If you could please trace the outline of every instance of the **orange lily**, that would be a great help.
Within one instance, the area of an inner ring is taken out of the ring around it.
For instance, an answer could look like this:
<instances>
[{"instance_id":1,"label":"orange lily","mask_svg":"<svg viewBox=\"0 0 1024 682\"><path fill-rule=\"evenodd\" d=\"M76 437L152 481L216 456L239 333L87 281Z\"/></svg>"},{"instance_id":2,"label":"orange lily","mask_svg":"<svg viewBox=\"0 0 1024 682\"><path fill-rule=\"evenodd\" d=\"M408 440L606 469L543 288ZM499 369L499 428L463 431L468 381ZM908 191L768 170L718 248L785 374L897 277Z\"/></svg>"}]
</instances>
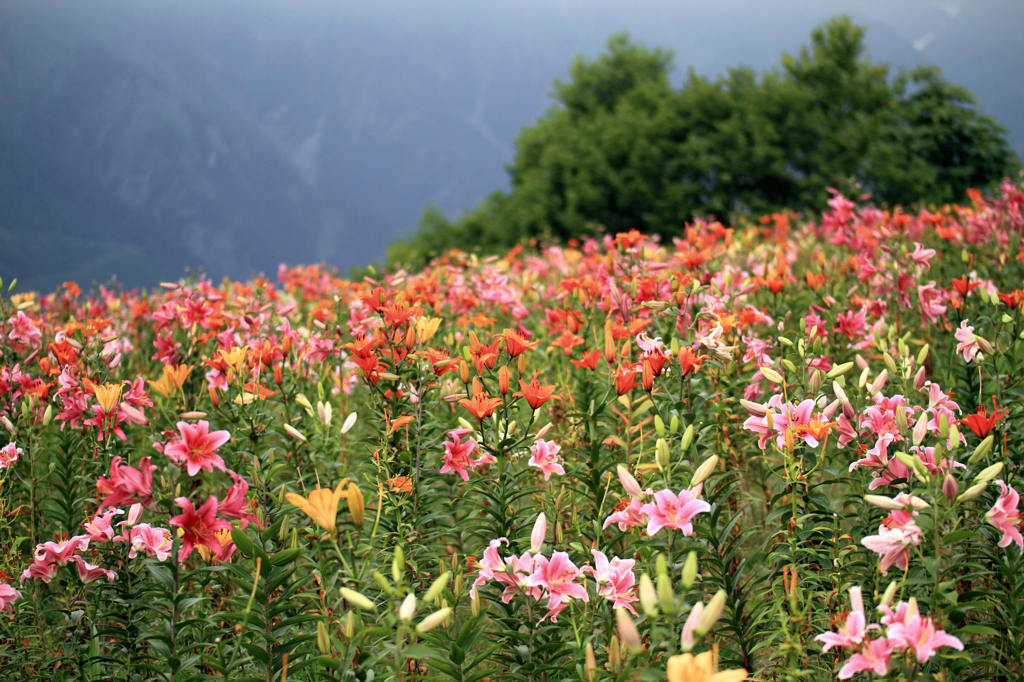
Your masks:
<instances>
[{"instance_id":1,"label":"orange lily","mask_svg":"<svg viewBox=\"0 0 1024 682\"><path fill-rule=\"evenodd\" d=\"M741 668L718 672L714 672L715 662L711 651L707 651L695 656L689 653L670 657L667 664L667 676L668 682L741 682L747 678L747 672Z\"/></svg>"}]
</instances>

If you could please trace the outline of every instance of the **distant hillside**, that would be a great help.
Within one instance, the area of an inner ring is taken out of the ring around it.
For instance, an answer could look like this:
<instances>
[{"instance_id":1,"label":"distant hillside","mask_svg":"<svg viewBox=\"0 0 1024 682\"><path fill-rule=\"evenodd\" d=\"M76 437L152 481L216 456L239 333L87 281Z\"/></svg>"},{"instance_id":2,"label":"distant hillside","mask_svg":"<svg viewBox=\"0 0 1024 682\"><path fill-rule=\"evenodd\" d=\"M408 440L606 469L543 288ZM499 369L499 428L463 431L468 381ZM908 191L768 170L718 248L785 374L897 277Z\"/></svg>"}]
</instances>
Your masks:
<instances>
[{"instance_id":1,"label":"distant hillside","mask_svg":"<svg viewBox=\"0 0 1024 682\"><path fill-rule=\"evenodd\" d=\"M33 288L49 288L68 278L87 284L115 275L125 285L151 284L197 266L215 277L272 272L279 262L325 261L345 268L383 257L387 241L412 229L426 203L450 214L469 208L491 190L508 186L503 166L512 160L515 134L551 106L546 92L576 53L597 54L610 33L625 28L638 40L674 49L680 72L691 66L710 75L738 62L764 69L784 50L799 47L814 24L852 3L782 1L752 17L745 4L731 0L700 8L669 1L626 6L601 2L482 3L466 0L433 5L405 0L364 6L345 2L170 2L7 0L0 9L0 274ZM1001 81L1007 62L1019 61L1024 12L1013 2L937 3L922 0L893 8L882 2L862 2L850 16L868 27L867 46L873 57L904 66L929 58L977 93L984 109L1011 127L1011 142L1024 152L1024 94Z\"/></svg>"}]
</instances>

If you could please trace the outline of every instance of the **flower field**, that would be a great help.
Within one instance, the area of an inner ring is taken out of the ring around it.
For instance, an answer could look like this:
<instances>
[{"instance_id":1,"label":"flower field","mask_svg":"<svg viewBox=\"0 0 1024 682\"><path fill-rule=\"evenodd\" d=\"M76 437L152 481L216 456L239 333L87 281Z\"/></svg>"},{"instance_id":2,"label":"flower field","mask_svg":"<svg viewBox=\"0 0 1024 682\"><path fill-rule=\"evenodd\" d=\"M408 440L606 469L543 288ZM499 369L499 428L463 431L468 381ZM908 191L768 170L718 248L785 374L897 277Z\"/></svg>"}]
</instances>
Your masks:
<instances>
[{"instance_id":1,"label":"flower field","mask_svg":"<svg viewBox=\"0 0 1024 682\"><path fill-rule=\"evenodd\" d=\"M779 213L732 226L698 220L670 244L633 232L556 246L520 248L492 259L451 252L425 269L348 281L321 267L281 267L275 280L167 282L154 291L82 290L72 282L45 296L6 288L0 303L0 671L1 679L460 680L1018 680L1024 678L1024 542L1018 490L1024 485L1024 192L1006 180L994 197L968 190L966 204L913 212L885 211L836 195L814 220Z\"/></svg>"}]
</instances>

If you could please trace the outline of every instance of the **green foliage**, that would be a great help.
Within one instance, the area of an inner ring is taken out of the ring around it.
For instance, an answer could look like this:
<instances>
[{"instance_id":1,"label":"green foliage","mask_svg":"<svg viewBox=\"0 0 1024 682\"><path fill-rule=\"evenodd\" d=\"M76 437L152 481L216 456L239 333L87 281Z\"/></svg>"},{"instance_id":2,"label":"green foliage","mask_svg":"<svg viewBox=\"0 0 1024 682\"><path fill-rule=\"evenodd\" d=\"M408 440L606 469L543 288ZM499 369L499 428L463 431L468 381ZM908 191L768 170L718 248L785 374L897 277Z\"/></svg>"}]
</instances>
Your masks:
<instances>
[{"instance_id":1,"label":"green foliage","mask_svg":"<svg viewBox=\"0 0 1024 682\"><path fill-rule=\"evenodd\" d=\"M780 67L760 75L748 68L735 68L712 80L691 71L680 89L670 87L671 54L661 49L649 49L618 33L609 40L606 53L591 62L578 57L570 69L570 81L554 83L555 106L534 125L520 131L514 162L508 169L513 190L493 193L472 210L451 221L433 207L425 210L417 234L390 247L388 261L415 267L451 247L497 251L531 238L562 239L606 230L611 233L632 229L676 236L696 213L726 218L734 211L818 210L823 207L830 186L852 194L867 192L884 204L946 203L958 199L965 186L987 187L1018 170L1019 162L1005 140L1005 130L977 109L969 91L942 78L937 68L925 67L891 76L889 67L864 57L864 30L842 16L817 28L797 56L782 54Z\"/></svg>"}]
</instances>

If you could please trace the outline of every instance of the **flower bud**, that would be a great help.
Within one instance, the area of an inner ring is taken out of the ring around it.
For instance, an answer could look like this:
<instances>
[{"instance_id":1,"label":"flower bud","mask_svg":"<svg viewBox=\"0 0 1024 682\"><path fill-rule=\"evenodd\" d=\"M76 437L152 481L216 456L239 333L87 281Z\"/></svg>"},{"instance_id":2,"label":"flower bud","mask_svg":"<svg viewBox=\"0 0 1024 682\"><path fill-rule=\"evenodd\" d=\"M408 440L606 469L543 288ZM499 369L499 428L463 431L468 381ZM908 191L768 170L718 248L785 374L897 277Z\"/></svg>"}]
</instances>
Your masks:
<instances>
[{"instance_id":1,"label":"flower bud","mask_svg":"<svg viewBox=\"0 0 1024 682\"><path fill-rule=\"evenodd\" d=\"M541 550L546 536L547 526L547 520L545 515L542 511L537 517L530 536L531 546L531 553L536 554Z\"/></svg>"},{"instance_id":2,"label":"flower bud","mask_svg":"<svg viewBox=\"0 0 1024 682\"><path fill-rule=\"evenodd\" d=\"M912 437L914 445L920 445L923 441L927 433L929 420L927 413L922 413L916 423L912 433Z\"/></svg>"},{"instance_id":3,"label":"flower bud","mask_svg":"<svg viewBox=\"0 0 1024 682\"><path fill-rule=\"evenodd\" d=\"M656 433L658 437L665 437L666 434L666 430L664 422L660 415L655 414L653 422L654 424Z\"/></svg>"},{"instance_id":4,"label":"flower bud","mask_svg":"<svg viewBox=\"0 0 1024 682\"><path fill-rule=\"evenodd\" d=\"M346 587L340 587L340 593L343 599L354 606L364 610L375 610L375 604L367 597L359 592Z\"/></svg>"},{"instance_id":5,"label":"flower bud","mask_svg":"<svg viewBox=\"0 0 1024 682\"><path fill-rule=\"evenodd\" d=\"M621 661L621 646L618 635L614 634L609 638L607 646L608 658L608 663L609 669L613 672L618 672Z\"/></svg>"},{"instance_id":6,"label":"flower bud","mask_svg":"<svg viewBox=\"0 0 1024 682\"><path fill-rule=\"evenodd\" d=\"M411 621L415 614L416 608L416 595L410 592L404 599L399 608L398 614L399 620L406 622Z\"/></svg>"},{"instance_id":7,"label":"flower bud","mask_svg":"<svg viewBox=\"0 0 1024 682\"><path fill-rule=\"evenodd\" d=\"M919 351L916 357L916 364L920 365L924 364L927 358L930 351L930 345L926 343Z\"/></svg>"},{"instance_id":8,"label":"flower bud","mask_svg":"<svg viewBox=\"0 0 1024 682\"><path fill-rule=\"evenodd\" d=\"M587 679L587 682L593 682L595 674L597 670L597 665L595 653L592 644L588 641L585 647L585 671Z\"/></svg>"},{"instance_id":9,"label":"flower bud","mask_svg":"<svg viewBox=\"0 0 1024 682\"><path fill-rule=\"evenodd\" d=\"M394 596L394 590L392 586L385 576L378 571L374 571L371 576L381 589L383 591L390 596Z\"/></svg>"},{"instance_id":10,"label":"flower bud","mask_svg":"<svg viewBox=\"0 0 1024 682\"><path fill-rule=\"evenodd\" d=\"M615 612L618 636L629 651L634 654L639 653L642 649L640 637L637 629L634 623L625 609L621 607L616 607Z\"/></svg>"},{"instance_id":11,"label":"flower bud","mask_svg":"<svg viewBox=\"0 0 1024 682\"><path fill-rule=\"evenodd\" d=\"M971 486L957 498L957 500L963 502L975 499L982 494L987 486L988 482L977 483Z\"/></svg>"},{"instance_id":12,"label":"flower bud","mask_svg":"<svg viewBox=\"0 0 1024 682\"><path fill-rule=\"evenodd\" d=\"M897 374L897 367L895 361L890 354L886 350L882 356L883 362L889 372L894 375Z\"/></svg>"},{"instance_id":13,"label":"flower bud","mask_svg":"<svg viewBox=\"0 0 1024 682\"><path fill-rule=\"evenodd\" d=\"M322 621L317 621L316 630L317 628L316 637L317 647L321 655L328 655L331 649L330 644L330 638L328 633L326 624Z\"/></svg>"},{"instance_id":14,"label":"flower bud","mask_svg":"<svg viewBox=\"0 0 1024 682\"><path fill-rule=\"evenodd\" d=\"M354 525L361 526L364 520L365 508L364 498L359 488L350 481L346 489L347 503Z\"/></svg>"},{"instance_id":15,"label":"flower bud","mask_svg":"<svg viewBox=\"0 0 1024 682\"><path fill-rule=\"evenodd\" d=\"M868 386L868 392L873 395L879 392L884 386L888 380L889 373L887 369L883 369L876 379Z\"/></svg>"},{"instance_id":16,"label":"flower bud","mask_svg":"<svg viewBox=\"0 0 1024 682\"><path fill-rule=\"evenodd\" d=\"M1003 468L1003 464L1001 461L990 466L983 470L975 477L975 481L979 483L986 483L997 477Z\"/></svg>"},{"instance_id":17,"label":"flower bud","mask_svg":"<svg viewBox=\"0 0 1024 682\"><path fill-rule=\"evenodd\" d=\"M968 459L968 464L973 464L988 455L994 447L994 435L989 434L975 449Z\"/></svg>"},{"instance_id":18,"label":"flower bud","mask_svg":"<svg viewBox=\"0 0 1024 682\"><path fill-rule=\"evenodd\" d=\"M739 402L740 406L752 416L759 417L763 417L767 412L767 408L760 404L744 399L740 399Z\"/></svg>"},{"instance_id":19,"label":"flower bud","mask_svg":"<svg viewBox=\"0 0 1024 682\"><path fill-rule=\"evenodd\" d=\"M771 382L780 385L784 384L784 377L777 371L767 366L763 366L759 368L762 375Z\"/></svg>"},{"instance_id":20,"label":"flower bud","mask_svg":"<svg viewBox=\"0 0 1024 682\"><path fill-rule=\"evenodd\" d=\"M633 498L638 498L643 497L643 492L638 482L623 465L620 464L616 467L618 478L625 492Z\"/></svg>"},{"instance_id":21,"label":"flower bud","mask_svg":"<svg viewBox=\"0 0 1024 682\"><path fill-rule=\"evenodd\" d=\"M289 424L284 424L283 427L285 433L293 438L302 442L304 442L308 439L301 432Z\"/></svg>"},{"instance_id":22,"label":"flower bud","mask_svg":"<svg viewBox=\"0 0 1024 682\"><path fill-rule=\"evenodd\" d=\"M318 401L317 406L317 414L320 421L323 425L329 425L332 419L332 407L330 403Z\"/></svg>"},{"instance_id":23,"label":"flower bud","mask_svg":"<svg viewBox=\"0 0 1024 682\"><path fill-rule=\"evenodd\" d=\"M342 626L342 633L346 638L351 639L355 633L355 619L352 611L348 611Z\"/></svg>"},{"instance_id":24,"label":"flower bud","mask_svg":"<svg viewBox=\"0 0 1024 682\"><path fill-rule=\"evenodd\" d=\"M657 600L657 594L652 581L649 575L645 573L640 576L639 587L639 597L641 605L645 614L652 617L658 615Z\"/></svg>"},{"instance_id":25,"label":"flower bud","mask_svg":"<svg viewBox=\"0 0 1024 682\"><path fill-rule=\"evenodd\" d=\"M667 613L673 612L675 608L675 594L672 588L670 579L667 573L660 573L657 577L657 589L658 603L662 610Z\"/></svg>"},{"instance_id":26,"label":"flower bud","mask_svg":"<svg viewBox=\"0 0 1024 682\"><path fill-rule=\"evenodd\" d=\"M688 589L694 584L697 573L697 557L696 552L691 550L686 559L682 572L682 581L684 588Z\"/></svg>"},{"instance_id":27,"label":"flower bud","mask_svg":"<svg viewBox=\"0 0 1024 682\"><path fill-rule=\"evenodd\" d=\"M48 403L46 408L44 412L42 422L43 426L47 426L51 422L53 415L53 407L51 403Z\"/></svg>"},{"instance_id":28,"label":"flower bud","mask_svg":"<svg viewBox=\"0 0 1024 682\"><path fill-rule=\"evenodd\" d=\"M313 414L313 406L307 397L302 393L298 393L295 397L295 402L304 408L307 413L311 415Z\"/></svg>"},{"instance_id":29,"label":"flower bud","mask_svg":"<svg viewBox=\"0 0 1024 682\"><path fill-rule=\"evenodd\" d=\"M832 379L846 374L853 368L854 362L850 361L833 366L826 374L826 378Z\"/></svg>"},{"instance_id":30,"label":"flower bud","mask_svg":"<svg viewBox=\"0 0 1024 682\"><path fill-rule=\"evenodd\" d=\"M688 450L694 439L694 429L692 423L686 427L681 440L681 450L684 454Z\"/></svg>"},{"instance_id":31,"label":"flower bud","mask_svg":"<svg viewBox=\"0 0 1024 682\"><path fill-rule=\"evenodd\" d=\"M908 430L909 426L906 413L902 405L897 405L895 412L895 421L900 433L904 433Z\"/></svg>"},{"instance_id":32,"label":"flower bud","mask_svg":"<svg viewBox=\"0 0 1024 682\"><path fill-rule=\"evenodd\" d=\"M700 635L707 633L711 628L720 618L724 609L726 598L726 594L724 590L719 590L708 603L703 612L700 623L697 628L697 633Z\"/></svg>"},{"instance_id":33,"label":"flower bud","mask_svg":"<svg viewBox=\"0 0 1024 682\"><path fill-rule=\"evenodd\" d=\"M953 476L947 472L944 477L941 490L944 496L951 501L955 499L958 491L958 486L957 482Z\"/></svg>"},{"instance_id":34,"label":"flower bud","mask_svg":"<svg viewBox=\"0 0 1024 682\"><path fill-rule=\"evenodd\" d=\"M816 394L820 390L822 383L822 374L820 370L816 369L811 374L808 382L808 386L811 392Z\"/></svg>"},{"instance_id":35,"label":"flower bud","mask_svg":"<svg viewBox=\"0 0 1024 682\"><path fill-rule=\"evenodd\" d=\"M423 597L424 602L432 603L436 602L447 585L452 575L452 571L445 571L433 582Z\"/></svg>"},{"instance_id":36,"label":"flower bud","mask_svg":"<svg viewBox=\"0 0 1024 682\"><path fill-rule=\"evenodd\" d=\"M926 369L922 365L915 374L913 382L914 389L920 390L923 388L926 380Z\"/></svg>"},{"instance_id":37,"label":"flower bud","mask_svg":"<svg viewBox=\"0 0 1024 682\"><path fill-rule=\"evenodd\" d=\"M898 581L894 580L889 583L879 603L879 607L885 606L889 606L898 588Z\"/></svg>"},{"instance_id":38,"label":"flower bud","mask_svg":"<svg viewBox=\"0 0 1024 682\"><path fill-rule=\"evenodd\" d=\"M670 459L669 449L666 439L660 438L656 440L655 455L655 461L660 470L668 466Z\"/></svg>"},{"instance_id":39,"label":"flower bud","mask_svg":"<svg viewBox=\"0 0 1024 682\"><path fill-rule=\"evenodd\" d=\"M865 365L862 370L858 378L857 384L859 388L864 388L868 381L869 367Z\"/></svg>"},{"instance_id":40,"label":"flower bud","mask_svg":"<svg viewBox=\"0 0 1024 682\"><path fill-rule=\"evenodd\" d=\"M677 413L673 413L673 414L670 420L669 429L670 433L673 435L678 432L680 424L679 417Z\"/></svg>"},{"instance_id":41,"label":"flower bud","mask_svg":"<svg viewBox=\"0 0 1024 682\"><path fill-rule=\"evenodd\" d=\"M417 633L422 635L445 623L452 613L452 607L444 607L426 616L416 627Z\"/></svg>"},{"instance_id":42,"label":"flower bud","mask_svg":"<svg viewBox=\"0 0 1024 682\"><path fill-rule=\"evenodd\" d=\"M341 434L345 434L355 425L357 418L357 413L352 411L346 418L341 428Z\"/></svg>"},{"instance_id":43,"label":"flower bud","mask_svg":"<svg viewBox=\"0 0 1024 682\"><path fill-rule=\"evenodd\" d=\"M702 462L694 473L689 486L692 488L704 482L714 471L717 466L719 460L718 456L713 454Z\"/></svg>"},{"instance_id":44,"label":"flower bud","mask_svg":"<svg viewBox=\"0 0 1024 682\"><path fill-rule=\"evenodd\" d=\"M393 557L392 566L392 578L396 585L401 585L403 580L405 564L404 552L403 551L401 545L396 544Z\"/></svg>"}]
</instances>

